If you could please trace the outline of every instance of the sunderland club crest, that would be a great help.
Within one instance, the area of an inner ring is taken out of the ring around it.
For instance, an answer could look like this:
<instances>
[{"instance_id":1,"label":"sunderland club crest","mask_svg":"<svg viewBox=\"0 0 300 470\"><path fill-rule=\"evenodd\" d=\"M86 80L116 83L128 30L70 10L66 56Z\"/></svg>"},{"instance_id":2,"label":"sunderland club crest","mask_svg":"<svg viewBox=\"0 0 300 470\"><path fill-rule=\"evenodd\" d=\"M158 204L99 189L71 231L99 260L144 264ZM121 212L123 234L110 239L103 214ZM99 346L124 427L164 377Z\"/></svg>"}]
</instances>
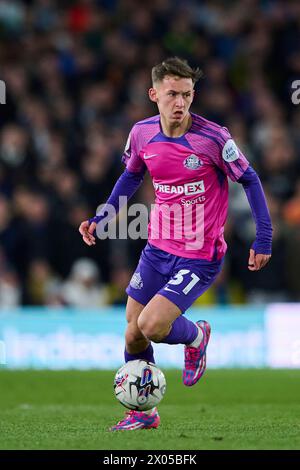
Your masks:
<instances>
[{"instance_id":1,"label":"sunderland club crest","mask_svg":"<svg viewBox=\"0 0 300 470\"><path fill-rule=\"evenodd\" d=\"M139 272L135 272L137 273L134 273L130 282L131 287L133 287L135 289L142 289L143 287L143 281Z\"/></svg>"},{"instance_id":2,"label":"sunderland club crest","mask_svg":"<svg viewBox=\"0 0 300 470\"><path fill-rule=\"evenodd\" d=\"M190 154L184 161L184 164L185 168L192 170L196 170L202 166L203 164L203 163L199 157L194 154Z\"/></svg>"}]
</instances>

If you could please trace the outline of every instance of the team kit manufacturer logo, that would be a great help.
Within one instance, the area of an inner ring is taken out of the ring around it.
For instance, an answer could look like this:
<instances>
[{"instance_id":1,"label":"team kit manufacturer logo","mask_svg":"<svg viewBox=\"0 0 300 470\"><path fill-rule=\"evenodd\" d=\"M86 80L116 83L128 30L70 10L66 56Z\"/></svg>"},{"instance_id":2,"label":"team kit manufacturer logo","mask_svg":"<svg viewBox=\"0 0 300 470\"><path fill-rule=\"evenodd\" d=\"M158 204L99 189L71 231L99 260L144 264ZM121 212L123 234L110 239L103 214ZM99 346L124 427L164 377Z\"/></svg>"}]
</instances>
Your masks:
<instances>
[{"instance_id":1,"label":"team kit manufacturer logo","mask_svg":"<svg viewBox=\"0 0 300 470\"><path fill-rule=\"evenodd\" d=\"M148 154L148 156L145 152L144 154L144 158L145 160L156 157L157 156L159 155L157 154Z\"/></svg>"}]
</instances>

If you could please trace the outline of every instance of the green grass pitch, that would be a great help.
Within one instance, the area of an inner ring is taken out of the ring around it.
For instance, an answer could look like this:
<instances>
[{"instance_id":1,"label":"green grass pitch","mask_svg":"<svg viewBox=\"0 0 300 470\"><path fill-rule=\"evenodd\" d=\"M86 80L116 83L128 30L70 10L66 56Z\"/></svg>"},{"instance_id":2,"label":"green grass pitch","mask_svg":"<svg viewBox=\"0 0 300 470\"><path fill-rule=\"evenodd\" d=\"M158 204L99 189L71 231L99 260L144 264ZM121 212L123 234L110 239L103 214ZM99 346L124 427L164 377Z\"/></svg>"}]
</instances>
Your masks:
<instances>
[{"instance_id":1,"label":"green grass pitch","mask_svg":"<svg viewBox=\"0 0 300 470\"><path fill-rule=\"evenodd\" d=\"M164 370L167 381L167 392L160 406L161 426L156 430L144 430L109 433L108 428L123 416L125 409L115 400L112 389L114 371L16 371L0 370L0 449L73 449L136 450L140 449L151 450L250 449L300 449L300 370L208 370L198 384L190 388L184 387L181 381L181 370Z\"/></svg>"}]
</instances>

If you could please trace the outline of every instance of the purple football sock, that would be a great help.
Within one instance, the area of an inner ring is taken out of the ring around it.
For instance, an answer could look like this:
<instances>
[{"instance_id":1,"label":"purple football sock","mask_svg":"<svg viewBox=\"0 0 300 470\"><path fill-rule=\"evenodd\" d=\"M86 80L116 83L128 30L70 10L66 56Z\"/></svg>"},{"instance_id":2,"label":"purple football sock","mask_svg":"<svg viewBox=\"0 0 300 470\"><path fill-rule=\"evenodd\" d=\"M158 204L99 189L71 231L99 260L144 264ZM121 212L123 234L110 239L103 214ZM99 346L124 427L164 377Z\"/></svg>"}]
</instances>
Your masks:
<instances>
[{"instance_id":1,"label":"purple football sock","mask_svg":"<svg viewBox=\"0 0 300 470\"><path fill-rule=\"evenodd\" d=\"M155 363L154 357L154 353L152 345L150 343L147 348L143 351L139 353L133 354L129 354L125 347L124 355L125 361L127 364L127 362L132 360L143 359L150 362Z\"/></svg>"},{"instance_id":2,"label":"purple football sock","mask_svg":"<svg viewBox=\"0 0 300 470\"><path fill-rule=\"evenodd\" d=\"M171 329L169 333L160 343L175 344L189 344L193 342L197 336L199 331L197 326L191 321L181 315L173 323Z\"/></svg>"}]
</instances>

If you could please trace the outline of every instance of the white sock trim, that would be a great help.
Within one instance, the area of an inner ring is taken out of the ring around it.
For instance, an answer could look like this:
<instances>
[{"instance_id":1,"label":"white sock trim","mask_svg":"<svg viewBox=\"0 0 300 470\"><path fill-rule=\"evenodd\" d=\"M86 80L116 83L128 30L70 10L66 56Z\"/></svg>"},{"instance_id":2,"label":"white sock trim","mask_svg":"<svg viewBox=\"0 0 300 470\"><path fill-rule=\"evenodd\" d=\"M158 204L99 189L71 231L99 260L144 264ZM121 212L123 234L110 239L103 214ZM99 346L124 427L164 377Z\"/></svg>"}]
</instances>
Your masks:
<instances>
[{"instance_id":1,"label":"white sock trim","mask_svg":"<svg viewBox=\"0 0 300 470\"><path fill-rule=\"evenodd\" d=\"M198 334L194 341L188 345L190 347L197 348L199 347L201 342L203 338L203 333L201 328L197 325L196 325L198 329Z\"/></svg>"}]
</instances>

